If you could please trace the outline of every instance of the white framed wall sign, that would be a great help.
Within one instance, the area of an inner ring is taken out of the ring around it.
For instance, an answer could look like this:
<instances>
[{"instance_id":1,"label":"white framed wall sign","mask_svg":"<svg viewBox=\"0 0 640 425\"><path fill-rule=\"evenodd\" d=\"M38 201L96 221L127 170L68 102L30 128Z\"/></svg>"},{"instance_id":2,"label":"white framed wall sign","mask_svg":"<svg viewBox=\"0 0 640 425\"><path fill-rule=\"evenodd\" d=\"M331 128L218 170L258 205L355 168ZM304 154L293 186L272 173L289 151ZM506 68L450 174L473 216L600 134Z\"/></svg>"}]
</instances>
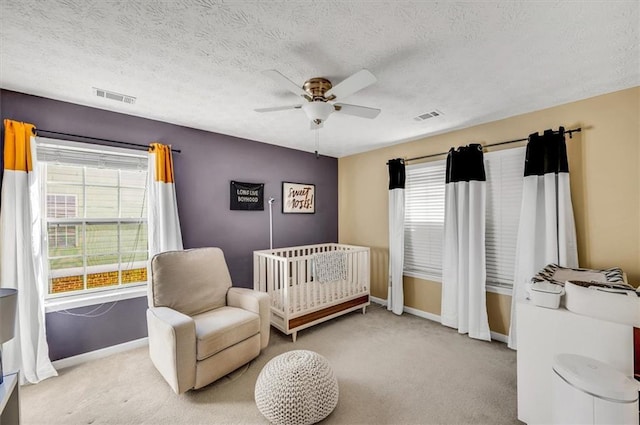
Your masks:
<instances>
[{"instance_id":1,"label":"white framed wall sign","mask_svg":"<svg viewBox=\"0 0 640 425\"><path fill-rule=\"evenodd\" d=\"M309 184L286 182L282 182L282 213L296 213L311 214L315 213L315 184Z\"/></svg>"}]
</instances>

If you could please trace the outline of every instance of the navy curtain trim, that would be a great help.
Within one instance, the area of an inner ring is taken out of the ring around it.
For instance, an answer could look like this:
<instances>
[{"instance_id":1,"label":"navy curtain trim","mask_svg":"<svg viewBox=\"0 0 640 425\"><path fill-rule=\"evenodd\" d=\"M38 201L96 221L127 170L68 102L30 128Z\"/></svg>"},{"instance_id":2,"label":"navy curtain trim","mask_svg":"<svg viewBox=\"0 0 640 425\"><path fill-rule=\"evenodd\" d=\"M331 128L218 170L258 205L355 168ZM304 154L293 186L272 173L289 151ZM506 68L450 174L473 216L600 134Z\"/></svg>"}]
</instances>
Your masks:
<instances>
[{"instance_id":1,"label":"navy curtain trim","mask_svg":"<svg viewBox=\"0 0 640 425\"><path fill-rule=\"evenodd\" d=\"M484 167L483 152L482 144L471 144L468 146L463 146L456 149L450 148L447 158L446 171L446 183L465 181L486 181L486 176Z\"/></svg>"},{"instance_id":2,"label":"navy curtain trim","mask_svg":"<svg viewBox=\"0 0 640 425\"><path fill-rule=\"evenodd\" d=\"M561 127L557 133L552 130L545 130L543 136L536 133L530 135L526 151L524 176L539 175L554 173L569 172L568 161L564 131L564 127Z\"/></svg>"},{"instance_id":3,"label":"navy curtain trim","mask_svg":"<svg viewBox=\"0 0 640 425\"><path fill-rule=\"evenodd\" d=\"M388 161L389 178L389 190L398 189L398 188L403 189L405 188L405 181L406 177L404 159L399 158L397 159L393 159Z\"/></svg>"}]
</instances>

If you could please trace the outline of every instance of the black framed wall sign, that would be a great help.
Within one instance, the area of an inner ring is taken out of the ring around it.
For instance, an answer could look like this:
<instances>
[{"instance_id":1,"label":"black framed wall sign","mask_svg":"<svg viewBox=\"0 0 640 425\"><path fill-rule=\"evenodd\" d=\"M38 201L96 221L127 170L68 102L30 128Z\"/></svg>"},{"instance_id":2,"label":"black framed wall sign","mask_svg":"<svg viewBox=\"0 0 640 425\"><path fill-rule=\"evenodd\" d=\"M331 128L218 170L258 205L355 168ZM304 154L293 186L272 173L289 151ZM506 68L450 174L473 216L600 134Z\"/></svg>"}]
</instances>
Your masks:
<instances>
[{"instance_id":1,"label":"black framed wall sign","mask_svg":"<svg viewBox=\"0 0 640 425\"><path fill-rule=\"evenodd\" d=\"M307 184L287 182L282 182L282 213L296 213L311 214L315 213L315 184Z\"/></svg>"},{"instance_id":2,"label":"black framed wall sign","mask_svg":"<svg viewBox=\"0 0 640 425\"><path fill-rule=\"evenodd\" d=\"M239 210L260 211L264 210L264 183L252 183L232 181L230 183L230 210Z\"/></svg>"}]
</instances>

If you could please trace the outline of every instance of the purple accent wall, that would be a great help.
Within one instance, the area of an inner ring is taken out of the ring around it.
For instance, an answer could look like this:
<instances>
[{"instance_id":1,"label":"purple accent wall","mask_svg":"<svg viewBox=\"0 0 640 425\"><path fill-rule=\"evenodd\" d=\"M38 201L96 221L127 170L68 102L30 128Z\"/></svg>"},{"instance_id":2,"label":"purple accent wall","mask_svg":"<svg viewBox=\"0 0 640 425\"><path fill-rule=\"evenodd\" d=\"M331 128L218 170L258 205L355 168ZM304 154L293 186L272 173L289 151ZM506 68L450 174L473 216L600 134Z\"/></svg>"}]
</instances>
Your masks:
<instances>
[{"instance_id":1,"label":"purple accent wall","mask_svg":"<svg viewBox=\"0 0 640 425\"><path fill-rule=\"evenodd\" d=\"M0 90L0 116L5 118L32 123L41 129L134 143L146 144L156 141L171 145L183 153L174 154L175 176L178 208L185 248L216 246L223 249L235 286L252 287L252 251L269 248L269 210L267 201L270 196L276 198L273 208L274 247L281 247L338 241L338 162L336 158L322 156L318 159L310 153L152 120L5 90ZM114 308L103 316L98 323L91 323L83 318L52 313L47 313L50 352L66 357L146 336L146 325L141 329L146 303L130 301L119 301L126 309ZM284 181L316 184L316 214L282 214L281 185ZM229 184L231 180L265 183L265 211L230 211ZM91 324L90 334L80 333L78 329ZM130 333L126 327L137 330Z\"/></svg>"},{"instance_id":2,"label":"purple accent wall","mask_svg":"<svg viewBox=\"0 0 640 425\"><path fill-rule=\"evenodd\" d=\"M46 328L50 359L53 361L142 338L147 336L146 315L147 301L146 297L142 297L119 301L115 303L107 303L100 305L77 308L65 311L46 313Z\"/></svg>"}]
</instances>

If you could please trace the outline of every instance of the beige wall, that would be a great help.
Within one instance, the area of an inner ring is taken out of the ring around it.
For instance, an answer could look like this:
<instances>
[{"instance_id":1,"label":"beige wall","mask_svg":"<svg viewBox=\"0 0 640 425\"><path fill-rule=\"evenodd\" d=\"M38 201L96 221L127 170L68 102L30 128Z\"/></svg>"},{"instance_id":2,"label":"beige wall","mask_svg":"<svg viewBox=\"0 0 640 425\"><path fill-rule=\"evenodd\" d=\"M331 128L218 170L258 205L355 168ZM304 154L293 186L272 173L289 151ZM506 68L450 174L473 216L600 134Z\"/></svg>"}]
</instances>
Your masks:
<instances>
[{"instance_id":1,"label":"beige wall","mask_svg":"<svg viewBox=\"0 0 640 425\"><path fill-rule=\"evenodd\" d=\"M563 126L567 129L582 127L582 133L574 133L573 139L567 138L573 206L576 222L580 263L582 267L601 268L620 266L628 275L629 281L637 287L640 281L640 86L515 117L339 159L339 242L372 247L372 295L381 298L387 297L388 245L388 177L386 163L388 159L399 157L406 158L448 151L450 147L476 142L487 144L526 137L530 133ZM405 277L404 282L405 305L430 313L440 315L440 283ZM510 304L510 296L488 293L487 301L491 330L504 334L508 333ZM498 147L502 149L524 145L520 143Z\"/></svg>"}]
</instances>

